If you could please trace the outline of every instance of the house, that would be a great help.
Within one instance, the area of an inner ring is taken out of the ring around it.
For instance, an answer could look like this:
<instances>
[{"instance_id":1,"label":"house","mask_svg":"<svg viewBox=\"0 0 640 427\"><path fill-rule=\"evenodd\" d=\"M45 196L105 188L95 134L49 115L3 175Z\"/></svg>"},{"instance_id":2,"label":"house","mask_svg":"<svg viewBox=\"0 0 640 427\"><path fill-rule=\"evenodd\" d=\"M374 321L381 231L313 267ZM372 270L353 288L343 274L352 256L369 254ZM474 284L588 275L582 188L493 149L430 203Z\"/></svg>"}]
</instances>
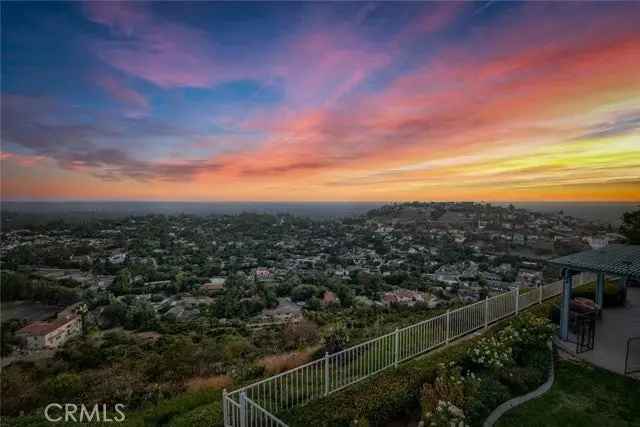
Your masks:
<instances>
[{"instance_id":1,"label":"house","mask_svg":"<svg viewBox=\"0 0 640 427\"><path fill-rule=\"evenodd\" d=\"M329 290L325 291L323 295L322 300L323 305L326 305L335 304L339 302L339 300L335 293Z\"/></svg>"},{"instance_id":2,"label":"house","mask_svg":"<svg viewBox=\"0 0 640 427\"><path fill-rule=\"evenodd\" d=\"M109 257L109 262L112 264L120 264L124 263L127 257L127 253L118 253Z\"/></svg>"},{"instance_id":3,"label":"house","mask_svg":"<svg viewBox=\"0 0 640 427\"><path fill-rule=\"evenodd\" d=\"M223 290L226 281L226 277L211 277L208 283L203 284L201 287L202 290L208 293L213 294L217 293Z\"/></svg>"},{"instance_id":4,"label":"house","mask_svg":"<svg viewBox=\"0 0 640 427\"><path fill-rule=\"evenodd\" d=\"M302 317L301 307L292 302L290 298L279 298L277 307L273 309L268 309L264 310L263 315L263 320L287 321L299 319Z\"/></svg>"},{"instance_id":5,"label":"house","mask_svg":"<svg viewBox=\"0 0 640 427\"><path fill-rule=\"evenodd\" d=\"M416 303L424 303L424 296L418 292L405 289L399 289L391 292L384 293L383 297L383 301L384 305L399 304L405 305L412 306Z\"/></svg>"},{"instance_id":6,"label":"house","mask_svg":"<svg viewBox=\"0 0 640 427\"><path fill-rule=\"evenodd\" d=\"M526 236L520 233L514 233L512 238L512 242L516 245L520 245L522 246L526 244Z\"/></svg>"},{"instance_id":7,"label":"house","mask_svg":"<svg viewBox=\"0 0 640 427\"><path fill-rule=\"evenodd\" d=\"M462 279L474 278L478 274L479 268L478 264L472 261L466 261L455 264L441 266L432 276L435 280L449 284L457 284Z\"/></svg>"},{"instance_id":8,"label":"house","mask_svg":"<svg viewBox=\"0 0 640 427\"><path fill-rule=\"evenodd\" d=\"M587 237L585 239L591 248L592 249L600 249L605 247L608 246L609 242L608 238L604 237Z\"/></svg>"},{"instance_id":9,"label":"house","mask_svg":"<svg viewBox=\"0 0 640 427\"><path fill-rule=\"evenodd\" d=\"M543 275L542 271L531 270L527 269L520 269L517 276L516 281L519 287L536 287L541 285L543 280Z\"/></svg>"},{"instance_id":10,"label":"house","mask_svg":"<svg viewBox=\"0 0 640 427\"><path fill-rule=\"evenodd\" d=\"M16 336L25 339L27 348L31 350L50 349L57 348L71 338L81 334L82 326L82 321L80 315L75 315L59 316L56 320L47 322L43 321L38 321L30 323L17 331Z\"/></svg>"},{"instance_id":11,"label":"house","mask_svg":"<svg viewBox=\"0 0 640 427\"><path fill-rule=\"evenodd\" d=\"M257 280L267 280L271 278L272 274L270 270L266 268L262 267L258 267L256 270L255 275Z\"/></svg>"}]
</instances>

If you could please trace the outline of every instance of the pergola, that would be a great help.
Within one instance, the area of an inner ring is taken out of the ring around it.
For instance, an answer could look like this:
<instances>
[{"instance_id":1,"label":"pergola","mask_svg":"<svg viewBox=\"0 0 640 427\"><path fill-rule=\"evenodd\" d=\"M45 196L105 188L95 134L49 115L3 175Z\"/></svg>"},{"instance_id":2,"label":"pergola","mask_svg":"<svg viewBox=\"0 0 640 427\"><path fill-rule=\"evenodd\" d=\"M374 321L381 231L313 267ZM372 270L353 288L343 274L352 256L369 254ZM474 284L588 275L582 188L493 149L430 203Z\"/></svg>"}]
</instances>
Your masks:
<instances>
[{"instance_id":1,"label":"pergola","mask_svg":"<svg viewBox=\"0 0 640 427\"><path fill-rule=\"evenodd\" d=\"M630 278L640 279L640 245L628 245L616 244L599 249L585 251L551 260L550 263L563 267L563 286L560 323L560 338L567 341L569 334L569 312L573 281L573 275L583 272L596 273L596 304L602 308L604 294L605 274L621 277L626 281Z\"/></svg>"}]
</instances>

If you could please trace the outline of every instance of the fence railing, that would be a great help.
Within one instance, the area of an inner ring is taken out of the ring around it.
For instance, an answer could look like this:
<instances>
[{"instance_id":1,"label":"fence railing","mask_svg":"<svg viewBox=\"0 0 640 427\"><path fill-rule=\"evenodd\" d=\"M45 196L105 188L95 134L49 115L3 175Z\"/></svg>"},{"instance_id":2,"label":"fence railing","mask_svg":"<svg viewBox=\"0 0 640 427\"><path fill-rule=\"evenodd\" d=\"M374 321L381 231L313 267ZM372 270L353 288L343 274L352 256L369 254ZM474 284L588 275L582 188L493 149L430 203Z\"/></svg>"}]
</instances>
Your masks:
<instances>
[{"instance_id":1,"label":"fence railing","mask_svg":"<svg viewBox=\"0 0 640 427\"><path fill-rule=\"evenodd\" d=\"M397 367L400 363L430 351L512 315L517 315L520 311L562 293L563 282L561 280L522 292L518 288L445 313L354 346L333 354L327 354L322 358L230 392L223 392L223 407L225 427L252 427L275 426L286 427L286 425L272 414L293 408L338 391L391 367ZM573 282L574 287L584 284L592 275L581 273Z\"/></svg>"}]
</instances>

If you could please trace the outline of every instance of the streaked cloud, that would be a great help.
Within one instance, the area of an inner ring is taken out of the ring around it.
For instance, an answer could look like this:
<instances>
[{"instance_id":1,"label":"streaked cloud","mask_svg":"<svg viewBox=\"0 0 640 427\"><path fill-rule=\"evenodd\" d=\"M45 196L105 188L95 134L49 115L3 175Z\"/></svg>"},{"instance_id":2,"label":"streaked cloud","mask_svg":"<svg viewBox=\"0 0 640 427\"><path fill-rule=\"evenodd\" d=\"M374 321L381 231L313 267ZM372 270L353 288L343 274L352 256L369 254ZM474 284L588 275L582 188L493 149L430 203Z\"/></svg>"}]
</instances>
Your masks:
<instances>
[{"instance_id":1,"label":"streaked cloud","mask_svg":"<svg viewBox=\"0 0 640 427\"><path fill-rule=\"evenodd\" d=\"M33 93L33 74L22 77L8 67L2 106L3 163L10 165L10 174L3 176L3 190L12 197L38 193L24 177L30 172L50 176L51 197L90 197L92 185L98 198L111 194L125 198L176 199L176 185L184 184L179 198L198 200L326 200L471 199L495 200L576 199L638 200L640 124L640 5L632 3L578 4L489 2L479 5L461 2L389 4L263 4L241 5L193 3L90 2L66 6L70 20L79 20L74 35L60 41L88 64L57 56L32 59L82 75L82 85L70 88L52 80L49 92ZM40 41L11 33L11 20L3 29L11 63L27 66L21 51L33 49ZM45 6L9 5L8 11L29 7L44 14ZM90 177L85 184L78 176Z\"/></svg>"}]
</instances>

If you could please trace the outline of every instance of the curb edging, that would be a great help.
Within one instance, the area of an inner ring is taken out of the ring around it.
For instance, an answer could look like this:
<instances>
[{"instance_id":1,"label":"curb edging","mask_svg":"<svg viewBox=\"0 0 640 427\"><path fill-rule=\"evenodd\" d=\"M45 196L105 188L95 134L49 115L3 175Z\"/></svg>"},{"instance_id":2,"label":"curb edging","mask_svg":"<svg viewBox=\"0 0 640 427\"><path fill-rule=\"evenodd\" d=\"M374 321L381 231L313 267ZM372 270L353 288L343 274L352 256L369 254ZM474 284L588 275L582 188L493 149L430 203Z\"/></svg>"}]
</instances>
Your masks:
<instances>
[{"instance_id":1,"label":"curb edging","mask_svg":"<svg viewBox=\"0 0 640 427\"><path fill-rule=\"evenodd\" d=\"M540 396L547 392L552 386L555 380L554 367L554 357L552 344L549 342L551 362L549 376L546 382L536 389L526 394L512 398L498 406L487 418L483 424L483 427L493 427L498 420L507 412L512 409Z\"/></svg>"}]
</instances>

